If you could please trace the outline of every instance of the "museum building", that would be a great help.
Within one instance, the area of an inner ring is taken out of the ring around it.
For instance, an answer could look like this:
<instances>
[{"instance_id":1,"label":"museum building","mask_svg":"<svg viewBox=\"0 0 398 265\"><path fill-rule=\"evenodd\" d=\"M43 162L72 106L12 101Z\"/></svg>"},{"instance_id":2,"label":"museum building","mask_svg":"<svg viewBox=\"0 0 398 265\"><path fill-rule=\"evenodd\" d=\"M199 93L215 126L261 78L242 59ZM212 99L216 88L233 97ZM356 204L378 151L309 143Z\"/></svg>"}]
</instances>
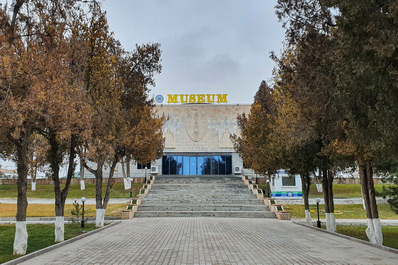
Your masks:
<instances>
[{"instance_id":1,"label":"museum building","mask_svg":"<svg viewBox=\"0 0 398 265\"><path fill-rule=\"evenodd\" d=\"M143 177L151 175L238 175L243 174L254 174L251 170L243 169L243 162L235 151L230 138L231 134L239 134L237 119L238 114L249 113L251 105L227 104L227 94L189 94L173 95L169 94L165 103L163 105L163 96L159 95L155 97L156 104L155 109L159 115L164 115L167 119L162 130L165 142L163 156L150 164L144 165L132 161L130 167L131 177ZM120 162L115 169L114 177L119 179L123 176ZM89 172L85 171L85 178L91 178L95 177ZM104 168L104 176L109 175L109 168Z\"/></svg>"},{"instance_id":2,"label":"museum building","mask_svg":"<svg viewBox=\"0 0 398 265\"><path fill-rule=\"evenodd\" d=\"M187 103L189 104L167 105L158 105L156 108L159 114L164 114L168 119L165 123L163 130L165 141L165 147L162 159L157 160L155 164L151 166L151 171L157 171L163 175L228 175L241 174L243 165L242 161L235 151L230 138L231 134L238 134L237 115L250 112L250 105L213 104L207 103Z\"/></svg>"},{"instance_id":3,"label":"museum building","mask_svg":"<svg viewBox=\"0 0 398 265\"><path fill-rule=\"evenodd\" d=\"M163 104L163 96L159 95L155 98L157 115L164 115L167 119L162 130L165 146L162 157L147 165L142 165L133 161L130 165L131 177L138 178L154 175L173 176L233 176L244 175L250 177L255 177L258 181L264 177L256 175L252 170L244 168L242 160L236 152L230 138L232 134L240 135L237 121L238 114L250 114L251 104L227 104L227 95L213 94L205 94L195 95L183 94L181 95L168 95L167 102ZM272 175L270 188L273 197L302 197L300 176L291 176L281 170ZM121 164L118 164L115 170L114 178L123 178ZM104 176L109 175L109 168L104 168ZM87 172L84 177L91 177L91 173Z\"/></svg>"}]
</instances>

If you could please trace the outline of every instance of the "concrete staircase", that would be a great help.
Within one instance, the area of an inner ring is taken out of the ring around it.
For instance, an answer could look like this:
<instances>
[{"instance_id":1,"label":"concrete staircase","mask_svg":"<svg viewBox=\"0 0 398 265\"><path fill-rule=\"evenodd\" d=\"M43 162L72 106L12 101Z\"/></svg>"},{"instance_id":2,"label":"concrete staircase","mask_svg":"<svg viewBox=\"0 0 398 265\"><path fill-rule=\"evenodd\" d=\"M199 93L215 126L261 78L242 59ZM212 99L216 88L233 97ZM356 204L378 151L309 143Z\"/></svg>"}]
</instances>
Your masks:
<instances>
[{"instance_id":1,"label":"concrete staircase","mask_svg":"<svg viewBox=\"0 0 398 265\"><path fill-rule=\"evenodd\" d=\"M218 217L275 218L275 214L269 211L268 207L264 205L263 201L256 198L243 182L240 177L230 176L158 176L152 188L148 194L143 200L134 217L207 217L211 216Z\"/></svg>"}]
</instances>

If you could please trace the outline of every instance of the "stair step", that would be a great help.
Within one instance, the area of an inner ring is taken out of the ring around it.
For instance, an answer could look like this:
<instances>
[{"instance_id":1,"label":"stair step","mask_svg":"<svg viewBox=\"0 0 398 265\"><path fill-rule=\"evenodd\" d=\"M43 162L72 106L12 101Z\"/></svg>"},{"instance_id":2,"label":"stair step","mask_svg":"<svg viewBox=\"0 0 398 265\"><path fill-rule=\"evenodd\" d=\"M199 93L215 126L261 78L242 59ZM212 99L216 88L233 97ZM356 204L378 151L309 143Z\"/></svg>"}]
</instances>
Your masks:
<instances>
[{"instance_id":1,"label":"stair step","mask_svg":"<svg viewBox=\"0 0 398 265\"><path fill-rule=\"evenodd\" d=\"M263 200L257 199L255 195L249 190L240 177L228 176L166 176L158 176L155 181L148 195L144 198L135 215L137 217L201 217L201 216L253 218L275 218L275 213L269 211L268 207L264 205Z\"/></svg>"},{"instance_id":2,"label":"stair step","mask_svg":"<svg viewBox=\"0 0 398 265\"><path fill-rule=\"evenodd\" d=\"M252 199L248 200L222 200L202 199L198 199L194 201L190 200L183 200L178 198L172 199L174 200L168 199L160 199L156 200L152 198L150 200L148 197L148 200L144 200L141 205L157 205L161 206L166 205L177 205L175 204L184 205L263 205L265 204L261 201L257 199L256 200Z\"/></svg>"},{"instance_id":3,"label":"stair step","mask_svg":"<svg viewBox=\"0 0 398 265\"><path fill-rule=\"evenodd\" d=\"M149 211L153 210L160 211L267 211L265 205L261 206L262 205L252 206L254 205L234 206L203 206L181 205L172 205L166 206L146 205L142 205L138 207L141 209L139 210L146 211L150 210Z\"/></svg>"},{"instance_id":4,"label":"stair step","mask_svg":"<svg viewBox=\"0 0 398 265\"><path fill-rule=\"evenodd\" d=\"M135 217L225 217L246 218L275 218L275 212L255 211L138 211L135 213Z\"/></svg>"}]
</instances>

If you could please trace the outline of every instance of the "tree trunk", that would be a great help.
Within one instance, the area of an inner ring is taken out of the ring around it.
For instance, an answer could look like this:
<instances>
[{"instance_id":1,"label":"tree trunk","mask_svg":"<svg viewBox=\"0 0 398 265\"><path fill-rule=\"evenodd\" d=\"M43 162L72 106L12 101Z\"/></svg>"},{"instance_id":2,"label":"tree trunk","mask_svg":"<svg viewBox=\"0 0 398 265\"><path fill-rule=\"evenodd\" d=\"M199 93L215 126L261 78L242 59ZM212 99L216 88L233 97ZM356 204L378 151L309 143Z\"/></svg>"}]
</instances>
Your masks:
<instances>
[{"instance_id":1,"label":"tree trunk","mask_svg":"<svg viewBox=\"0 0 398 265\"><path fill-rule=\"evenodd\" d=\"M131 182L128 178L126 172L127 165L124 161L122 157L121 161L122 173L123 177L124 189L127 190L131 188ZM127 162L127 157L126 160Z\"/></svg>"},{"instance_id":2,"label":"tree trunk","mask_svg":"<svg viewBox=\"0 0 398 265\"><path fill-rule=\"evenodd\" d=\"M103 171L103 163L99 163L98 165L97 163L97 169L95 173L96 181L96 208L99 209L103 208L102 201L102 189Z\"/></svg>"},{"instance_id":3,"label":"tree trunk","mask_svg":"<svg viewBox=\"0 0 398 265\"><path fill-rule=\"evenodd\" d=\"M64 229L63 214L64 210L62 202L62 197L59 176L60 165L62 162L62 156L59 149L60 147L56 137L57 136L55 132L49 132L48 138L50 146L49 157L50 166L52 171L52 179L54 183L55 209L55 213L56 217L54 235L55 233L55 242L59 242L64 241Z\"/></svg>"},{"instance_id":4,"label":"tree trunk","mask_svg":"<svg viewBox=\"0 0 398 265\"><path fill-rule=\"evenodd\" d=\"M112 182L113 177L116 166L119 161L119 160L118 156L113 162L110 168L110 171L108 179L107 186L103 203L103 207L105 210L109 201L110 195L110 193Z\"/></svg>"},{"instance_id":5,"label":"tree trunk","mask_svg":"<svg viewBox=\"0 0 398 265\"><path fill-rule=\"evenodd\" d=\"M126 168L127 178L130 178L131 177L130 170L130 161L131 161L129 156L127 156L126 159Z\"/></svg>"},{"instance_id":6,"label":"tree trunk","mask_svg":"<svg viewBox=\"0 0 398 265\"><path fill-rule=\"evenodd\" d=\"M368 226L366 230L367 237L371 243L379 245L383 245L383 239L380 219L379 218L374 189L372 164L370 160L359 160L358 162L360 178L362 193L365 204L367 219Z\"/></svg>"},{"instance_id":7,"label":"tree trunk","mask_svg":"<svg viewBox=\"0 0 398 265\"><path fill-rule=\"evenodd\" d=\"M126 178L126 173L125 164L123 159L121 159L122 174L123 178Z\"/></svg>"},{"instance_id":8,"label":"tree trunk","mask_svg":"<svg viewBox=\"0 0 398 265\"><path fill-rule=\"evenodd\" d=\"M329 211L327 219L327 230L332 232L336 232L336 223L334 211L334 203L333 186L333 182L334 176L330 169L329 168L327 177L328 181L328 197L329 203L328 201L329 207Z\"/></svg>"},{"instance_id":9,"label":"tree trunk","mask_svg":"<svg viewBox=\"0 0 398 265\"><path fill-rule=\"evenodd\" d=\"M95 176L96 180L96 227L103 227L104 225L104 220L105 210L103 206L102 199L102 187L103 173L103 169L104 161L101 161L97 162L97 169L93 169L88 166L84 160L83 159L83 164L85 168Z\"/></svg>"},{"instance_id":10,"label":"tree trunk","mask_svg":"<svg viewBox=\"0 0 398 265\"><path fill-rule=\"evenodd\" d=\"M320 169L318 175L315 175L316 187L318 192L323 192L322 183L321 171Z\"/></svg>"},{"instance_id":11,"label":"tree trunk","mask_svg":"<svg viewBox=\"0 0 398 265\"><path fill-rule=\"evenodd\" d=\"M302 185L302 189L304 204L305 212L305 216L306 222L307 224L312 226L312 221L310 213L309 204L309 192L310 188L311 180L308 175L300 174Z\"/></svg>"},{"instance_id":12,"label":"tree trunk","mask_svg":"<svg viewBox=\"0 0 398 265\"><path fill-rule=\"evenodd\" d=\"M330 172L328 158L324 156L323 160L322 171L322 181L324 196L325 220L326 218L326 229L327 231L336 232L336 225L334 213L333 189L333 174Z\"/></svg>"},{"instance_id":13,"label":"tree trunk","mask_svg":"<svg viewBox=\"0 0 398 265\"><path fill-rule=\"evenodd\" d=\"M104 211L102 201L102 190L103 170L103 162L99 162L101 163L97 163L97 168L94 175L95 175L96 179L96 227L103 227L104 225L103 221Z\"/></svg>"},{"instance_id":14,"label":"tree trunk","mask_svg":"<svg viewBox=\"0 0 398 265\"><path fill-rule=\"evenodd\" d=\"M64 241L64 209L65 203L70 186L75 167L75 161L76 152L75 148L76 144L76 136L71 134L69 155L68 170L67 177L64 189L61 190L61 185L59 177L60 164L61 164L63 159L63 155L60 150L60 144L56 138L57 136L55 132L49 134L50 146L50 155L53 156L51 159L50 165L52 169L53 176L52 176L54 183L55 205L56 220L55 225L55 242L60 242Z\"/></svg>"},{"instance_id":15,"label":"tree trunk","mask_svg":"<svg viewBox=\"0 0 398 265\"><path fill-rule=\"evenodd\" d=\"M101 177L97 178L96 187L96 203L97 201L96 210L96 226L99 227L103 227L104 225L105 212L109 201L112 182L113 177L116 166L119 161L119 157L116 157L111 166L110 169L105 195L103 201L102 200L102 166L101 169ZM101 179L101 185L97 185L99 184L99 179ZM98 173L98 168L97 171Z\"/></svg>"},{"instance_id":16,"label":"tree trunk","mask_svg":"<svg viewBox=\"0 0 398 265\"><path fill-rule=\"evenodd\" d=\"M27 140L28 136L24 136L16 145L17 153L17 167L18 179L17 184L18 192L17 203L16 226L15 236L14 240L13 249L13 255L22 255L26 254L28 236L26 226L26 212L28 204L26 193L27 189L28 161L28 144Z\"/></svg>"},{"instance_id":17,"label":"tree trunk","mask_svg":"<svg viewBox=\"0 0 398 265\"><path fill-rule=\"evenodd\" d=\"M32 191L36 191L36 182L37 174L38 166L36 165L33 170L32 179L31 185L31 189Z\"/></svg>"},{"instance_id":18,"label":"tree trunk","mask_svg":"<svg viewBox=\"0 0 398 265\"><path fill-rule=\"evenodd\" d=\"M80 188L81 190L85 190L84 172L85 168L84 167L82 158L80 156Z\"/></svg>"}]
</instances>

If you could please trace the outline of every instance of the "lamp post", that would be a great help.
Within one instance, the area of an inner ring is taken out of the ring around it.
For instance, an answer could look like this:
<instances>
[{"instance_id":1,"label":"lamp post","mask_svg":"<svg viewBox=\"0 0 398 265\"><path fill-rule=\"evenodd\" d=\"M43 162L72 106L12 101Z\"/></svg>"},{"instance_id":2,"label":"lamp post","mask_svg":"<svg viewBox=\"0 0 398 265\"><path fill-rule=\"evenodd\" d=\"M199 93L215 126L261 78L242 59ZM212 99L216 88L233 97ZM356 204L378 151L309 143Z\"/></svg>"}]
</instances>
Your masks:
<instances>
[{"instance_id":1,"label":"lamp post","mask_svg":"<svg viewBox=\"0 0 398 265\"><path fill-rule=\"evenodd\" d=\"M81 228L84 228L85 227L84 216L84 207L86 199L87 198L83 197L81 198L82 204L82 215L81 224Z\"/></svg>"},{"instance_id":2,"label":"lamp post","mask_svg":"<svg viewBox=\"0 0 398 265\"><path fill-rule=\"evenodd\" d=\"M317 219L318 217L317 223L317 227L320 228L321 228L321 224L320 217L319 207L320 199L318 198L316 199L317 207Z\"/></svg>"}]
</instances>

